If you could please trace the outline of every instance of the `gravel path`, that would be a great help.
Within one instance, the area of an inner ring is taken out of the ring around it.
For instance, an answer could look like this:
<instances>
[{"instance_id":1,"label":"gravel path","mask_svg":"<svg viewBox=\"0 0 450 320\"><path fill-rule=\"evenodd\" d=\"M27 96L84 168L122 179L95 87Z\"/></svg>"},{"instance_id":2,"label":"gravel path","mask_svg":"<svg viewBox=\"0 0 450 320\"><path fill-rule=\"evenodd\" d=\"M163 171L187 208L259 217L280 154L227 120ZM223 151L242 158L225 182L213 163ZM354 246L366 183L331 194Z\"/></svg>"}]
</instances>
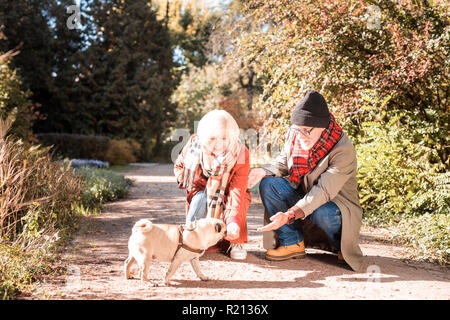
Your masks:
<instances>
[{"instance_id":1,"label":"gravel path","mask_svg":"<svg viewBox=\"0 0 450 320\"><path fill-rule=\"evenodd\" d=\"M177 188L171 165L155 165L146 167L137 166L122 174L134 181L128 198L105 204L101 215L86 219L74 240L61 256L61 263L68 267L68 274L48 278L36 285L31 295L22 299L231 299L433 299L450 299L450 277L448 271L439 265L406 259L407 249L377 241L379 230L362 229L361 247L366 258L366 273L354 273L349 267L338 264L336 255L317 250L307 249L307 259L271 262L264 259L264 250L261 246L262 234L252 230L262 224L263 207L257 195L252 195L252 204L248 213L249 241L246 245L248 256L245 262L235 261L220 253L209 253L202 256L200 262L204 274L219 279L205 282L198 279L188 263L183 264L173 276L174 286L163 286L163 278L169 263L154 262L150 268L149 280L160 284L155 288L148 284L136 279L125 280L123 276L123 262L128 255L127 243L133 225L139 218L149 218L155 223L168 223L179 224L184 222L184 191Z\"/></svg>"}]
</instances>

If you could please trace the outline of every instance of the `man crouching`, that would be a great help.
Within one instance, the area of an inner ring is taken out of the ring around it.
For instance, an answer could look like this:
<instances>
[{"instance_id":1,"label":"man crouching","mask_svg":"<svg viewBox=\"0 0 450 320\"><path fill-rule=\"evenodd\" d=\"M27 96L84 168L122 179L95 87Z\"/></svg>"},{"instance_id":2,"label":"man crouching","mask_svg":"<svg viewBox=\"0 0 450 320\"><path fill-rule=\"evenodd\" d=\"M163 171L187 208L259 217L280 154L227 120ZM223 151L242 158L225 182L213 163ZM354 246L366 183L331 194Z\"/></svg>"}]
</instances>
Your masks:
<instances>
[{"instance_id":1,"label":"man crouching","mask_svg":"<svg viewBox=\"0 0 450 320\"><path fill-rule=\"evenodd\" d=\"M265 208L266 219L272 222L257 230L264 232L274 230L278 237L279 247L266 251L266 259L277 261L305 257L305 247L316 247L337 253L339 261L346 262L355 272L360 269L363 257L358 242L362 216L357 187L357 163L355 149L349 138L342 130L329 110L324 97L315 91L310 91L295 107L291 115L291 125L283 148L280 154L272 163L251 170L249 176L249 189L261 181L259 188L261 198Z\"/></svg>"}]
</instances>

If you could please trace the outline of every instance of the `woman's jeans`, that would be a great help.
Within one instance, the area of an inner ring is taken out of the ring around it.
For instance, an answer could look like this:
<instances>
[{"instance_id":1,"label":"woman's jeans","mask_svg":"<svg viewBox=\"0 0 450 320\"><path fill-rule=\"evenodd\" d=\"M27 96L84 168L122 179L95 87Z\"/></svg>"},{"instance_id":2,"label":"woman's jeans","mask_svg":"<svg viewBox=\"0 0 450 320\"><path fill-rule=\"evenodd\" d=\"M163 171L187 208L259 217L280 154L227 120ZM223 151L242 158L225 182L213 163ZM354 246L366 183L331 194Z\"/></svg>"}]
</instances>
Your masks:
<instances>
[{"instance_id":1,"label":"woman's jeans","mask_svg":"<svg viewBox=\"0 0 450 320\"><path fill-rule=\"evenodd\" d=\"M192 198L189 206L189 210L187 215L186 218L186 223L206 217L207 211L207 196L206 191L198 191Z\"/></svg>"},{"instance_id":2,"label":"woman's jeans","mask_svg":"<svg viewBox=\"0 0 450 320\"><path fill-rule=\"evenodd\" d=\"M259 189L262 201L267 212L270 217L279 212L285 212L306 195L302 192L293 188L286 179L277 177L266 177L260 183ZM335 247L339 250L342 224L342 218L341 213L337 205L331 201L329 201L318 208L305 219L309 219L326 233ZM297 220L293 223L284 225L275 231L278 236L280 245L285 246L296 244L304 240L301 225Z\"/></svg>"}]
</instances>

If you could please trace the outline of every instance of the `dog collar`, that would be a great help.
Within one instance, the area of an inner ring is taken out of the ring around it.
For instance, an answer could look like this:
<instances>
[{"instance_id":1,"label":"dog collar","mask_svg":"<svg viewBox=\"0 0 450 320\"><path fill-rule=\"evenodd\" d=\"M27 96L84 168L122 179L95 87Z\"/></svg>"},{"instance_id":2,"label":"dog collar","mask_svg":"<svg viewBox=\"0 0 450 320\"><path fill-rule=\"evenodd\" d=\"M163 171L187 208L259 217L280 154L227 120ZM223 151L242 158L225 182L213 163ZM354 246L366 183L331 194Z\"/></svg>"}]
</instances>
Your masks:
<instances>
[{"instance_id":1,"label":"dog collar","mask_svg":"<svg viewBox=\"0 0 450 320\"><path fill-rule=\"evenodd\" d=\"M179 235L178 242L178 246L174 255L174 259L180 248L199 254L205 253L204 252L205 250L200 249L196 249L191 247L184 243L183 242L183 233L184 229L182 225L181 224L178 228Z\"/></svg>"}]
</instances>

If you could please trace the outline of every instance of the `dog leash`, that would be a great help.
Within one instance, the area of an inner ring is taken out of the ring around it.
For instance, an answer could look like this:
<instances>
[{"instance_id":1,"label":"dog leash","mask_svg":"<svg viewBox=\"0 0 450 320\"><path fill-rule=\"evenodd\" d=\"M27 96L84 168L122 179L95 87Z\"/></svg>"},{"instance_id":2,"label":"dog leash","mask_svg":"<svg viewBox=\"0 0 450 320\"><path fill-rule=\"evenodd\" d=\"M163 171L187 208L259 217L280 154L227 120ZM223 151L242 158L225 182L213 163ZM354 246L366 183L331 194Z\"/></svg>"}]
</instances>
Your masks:
<instances>
[{"instance_id":1,"label":"dog leash","mask_svg":"<svg viewBox=\"0 0 450 320\"><path fill-rule=\"evenodd\" d=\"M178 244L177 248L174 255L172 259L172 261L174 260L180 248L182 248L189 251L200 254L204 253L205 250L200 249L196 249L191 247L184 243L183 242L183 232L184 230L183 225L179 225L178 228L179 235Z\"/></svg>"}]
</instances>

